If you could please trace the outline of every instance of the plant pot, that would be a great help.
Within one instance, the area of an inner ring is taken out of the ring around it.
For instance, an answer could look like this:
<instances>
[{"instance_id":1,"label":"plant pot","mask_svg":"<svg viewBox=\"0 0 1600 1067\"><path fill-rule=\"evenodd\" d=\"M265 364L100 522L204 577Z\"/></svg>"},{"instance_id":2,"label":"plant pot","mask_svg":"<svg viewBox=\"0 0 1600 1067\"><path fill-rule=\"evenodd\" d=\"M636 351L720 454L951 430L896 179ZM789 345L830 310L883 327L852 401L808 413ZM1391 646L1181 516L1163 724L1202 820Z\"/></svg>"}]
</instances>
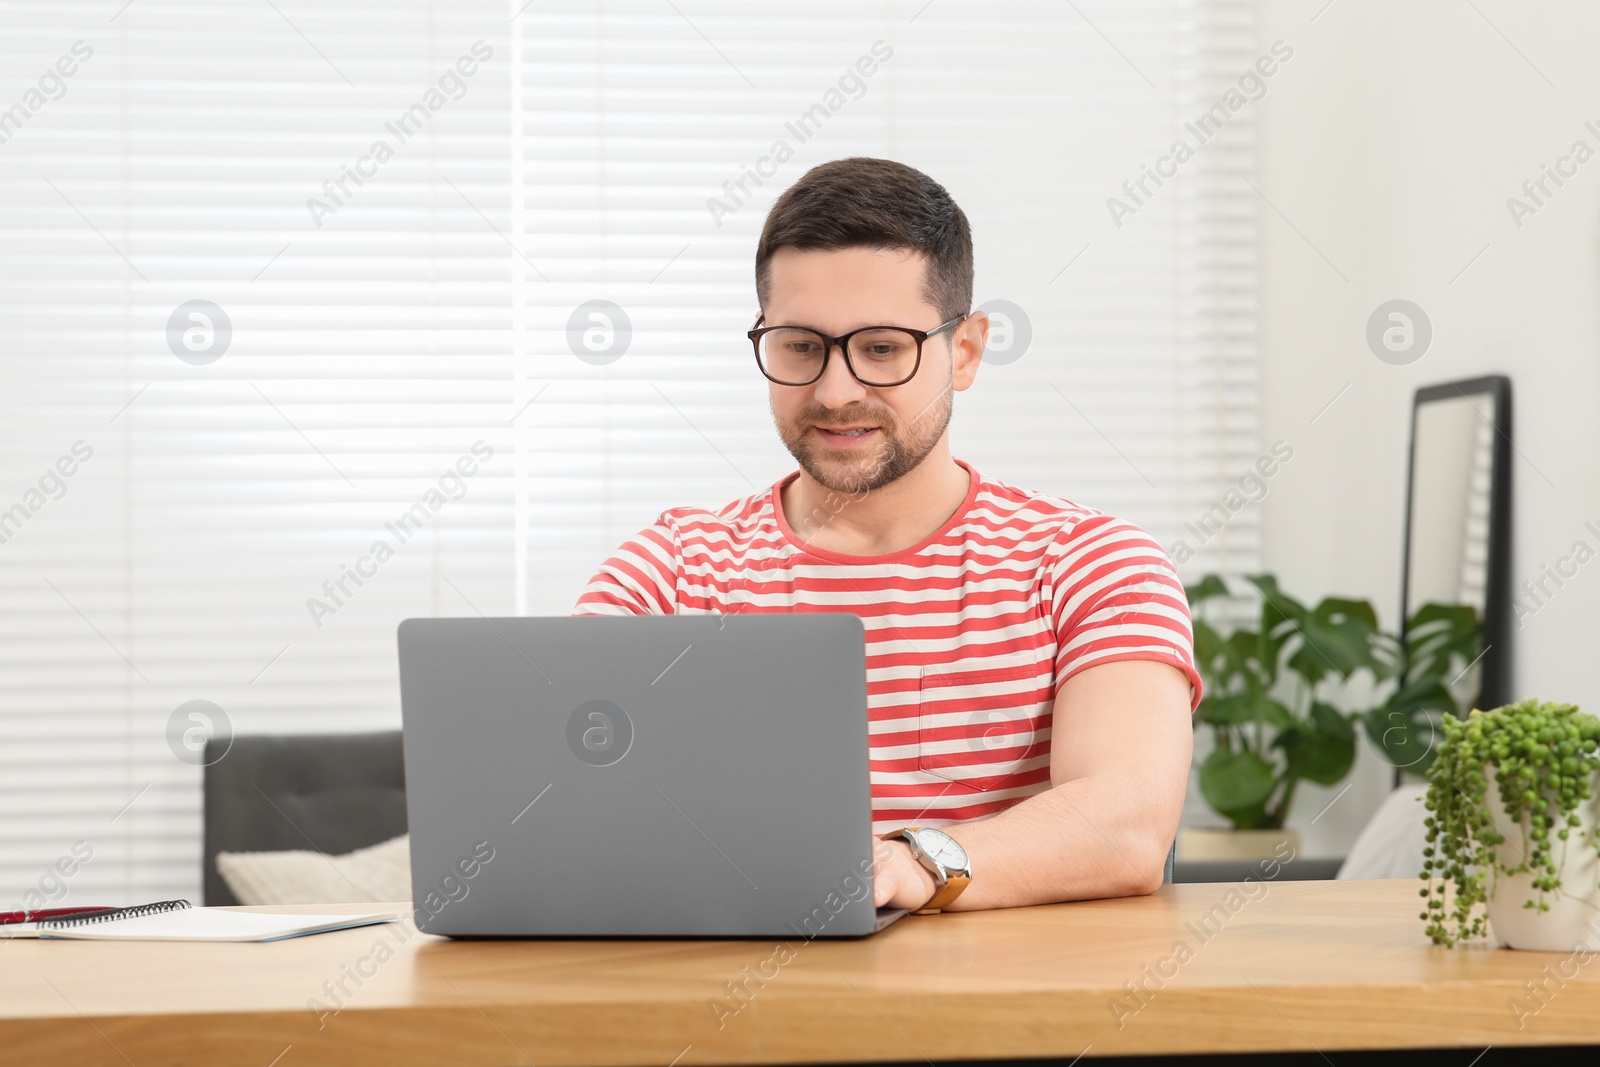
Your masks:
<instances>
[{"instance_id":1,"label":"plant pot","mask_svg":"<svg viewBox=\"0 0 1600 1067\"><path fill-rule=\"evenodd\" d=\"M1179 830L1177 841L1177 858L1186 862L1246 861L1268 858L1283 858L1282 843L1287 842L1290 856L1298 855L1300 843L1298 832L1291 829L1257 830L1243 830L1228 828L1186 827Z\"/></svg>"},{"instance_id":2,"label":"plant pot","mask_svg":"<svg viewBox=\"0 0 1600 1067\"><path fill-rule=\"evenodd\" d=\"M1544 895L1549 911L1525 908L1524 901L1539 899L1530 874L1494 875L1488 894L1487 912L1492 933L1503 948L1568 953L1581 943L1592 945L1600 935L1600 857L1587 841L1600 819L1600 772L1591 778L1591 799L1580 802L1575 812L1582 821L1565 842L1556 839L1556 828L1551 829L1552 856L1560 867L1561 889ZM1506 816L1491 768L1486 768L1486 801L1495 830L1507 839L1496 847L1497 861L1508 868L1521 865L1529 827L1526 817L1519 826Z\"/></svg>"}]
</instances>

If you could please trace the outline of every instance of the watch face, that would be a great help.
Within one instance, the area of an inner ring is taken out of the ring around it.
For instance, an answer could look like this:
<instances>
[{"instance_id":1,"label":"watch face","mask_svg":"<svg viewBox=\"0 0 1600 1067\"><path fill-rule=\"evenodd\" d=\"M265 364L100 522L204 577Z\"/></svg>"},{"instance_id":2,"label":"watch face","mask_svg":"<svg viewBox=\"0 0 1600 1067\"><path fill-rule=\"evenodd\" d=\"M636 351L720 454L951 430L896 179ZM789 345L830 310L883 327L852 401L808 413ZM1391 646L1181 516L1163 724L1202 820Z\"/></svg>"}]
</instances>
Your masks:
<instances>
[{"instance_id":1,"label":"watch face","mask_svg":"<svg viewBox=\"0 0 1600 1067\"><path fill-rule=\"evenodd\" d=\"M950 836L936 829L923 829L917 833L917 842L924 852L947 869L964 870L968 868L968 858L963 848Z\"/></svg>"}]
</instances>

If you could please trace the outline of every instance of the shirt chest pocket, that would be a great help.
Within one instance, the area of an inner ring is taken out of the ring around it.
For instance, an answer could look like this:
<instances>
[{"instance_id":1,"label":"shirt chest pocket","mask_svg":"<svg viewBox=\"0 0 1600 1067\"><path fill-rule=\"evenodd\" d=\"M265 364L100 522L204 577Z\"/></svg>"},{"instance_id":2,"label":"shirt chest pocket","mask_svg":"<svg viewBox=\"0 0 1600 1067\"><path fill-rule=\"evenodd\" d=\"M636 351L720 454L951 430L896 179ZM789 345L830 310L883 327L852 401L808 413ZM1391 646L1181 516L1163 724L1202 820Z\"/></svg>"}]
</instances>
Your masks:
<instances>
[{"instance_id":1,"label":"shirt chest pocket","mask_svg":"<svg viewBox=\"0 0 1600 1067\"><path fill-rule=\"evenodd\" d=\"M1038 778L1048 782L1053 668L1037 651L1027 650L980 663L924 666L919 677L918 769L952 783L952 790L983 792L1032 784Z\"/></svg>"}]
</instances>

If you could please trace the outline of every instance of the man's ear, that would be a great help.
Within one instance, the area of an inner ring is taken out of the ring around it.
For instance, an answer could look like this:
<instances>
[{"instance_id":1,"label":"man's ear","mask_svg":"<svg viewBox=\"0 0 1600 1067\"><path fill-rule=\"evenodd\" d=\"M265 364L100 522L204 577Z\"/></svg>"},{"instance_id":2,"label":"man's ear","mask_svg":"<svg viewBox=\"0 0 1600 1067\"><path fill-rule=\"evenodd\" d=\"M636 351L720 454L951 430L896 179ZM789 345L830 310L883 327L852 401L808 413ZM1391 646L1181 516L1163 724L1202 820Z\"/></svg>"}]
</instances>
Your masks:
<instances>
[{"instance_id":1,"label":"man's ear","mask_svg":"<svg viewBox=\"0 0 1600 1067\"><path fill-rule=\"evenodd\" d=\"M986 347L990 324L988 313L977 309L951 331L952 355L952 388L958 391L966 390L974 381Z\"/></svg>"}]
</instances>

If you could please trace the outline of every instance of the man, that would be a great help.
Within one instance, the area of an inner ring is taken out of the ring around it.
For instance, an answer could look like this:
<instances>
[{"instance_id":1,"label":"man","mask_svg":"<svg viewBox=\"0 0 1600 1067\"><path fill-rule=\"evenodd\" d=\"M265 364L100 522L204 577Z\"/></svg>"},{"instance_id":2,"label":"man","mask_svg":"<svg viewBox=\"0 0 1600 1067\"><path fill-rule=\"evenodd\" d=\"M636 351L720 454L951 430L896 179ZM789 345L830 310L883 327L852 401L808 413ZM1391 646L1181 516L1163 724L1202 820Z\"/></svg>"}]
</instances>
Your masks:
<instances>
[{"instance_id":1,"label":"man","mask_svg":"<svg viewBox=\"0 0 1600 1067\"><path fill-rule=\"evenodd\" d=\"M970 309L974 259L968 220L943 187L909 166L886 160L854 157L817 166L779 197L766 221L756 254L756 288L762 315L750 336L778 432L800 468L771 487L718 509L670 508L607 560L577 601L576 614L852 611L865 623L873 817L876 904L964 911L1147 893L1158 887L1179 820L1192 752L1191 714L1201 697L1187 601L1172 562L1142 529L1093 509L983 477L948 451L953 392L972 386L986 346L988 318Z\"/></svg>"}]
</instances>

